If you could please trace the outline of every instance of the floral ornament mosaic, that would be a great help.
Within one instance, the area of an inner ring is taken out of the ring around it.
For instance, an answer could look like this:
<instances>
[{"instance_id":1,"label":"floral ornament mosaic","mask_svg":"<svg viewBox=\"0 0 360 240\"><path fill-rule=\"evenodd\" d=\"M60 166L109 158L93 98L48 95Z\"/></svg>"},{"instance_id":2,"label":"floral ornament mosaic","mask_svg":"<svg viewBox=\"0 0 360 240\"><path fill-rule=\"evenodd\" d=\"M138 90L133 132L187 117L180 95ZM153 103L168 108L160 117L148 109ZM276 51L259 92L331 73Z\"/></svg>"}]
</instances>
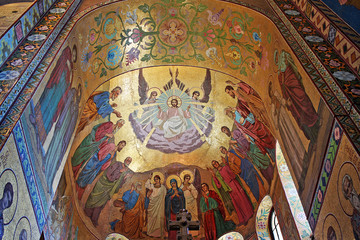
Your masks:
<instances>
[{"instance_id":1,"label":"floral ornament mosaic","mask_svg":"<svg viewBox=\"0 0 360 240\"><path fill-rule=\"evenodd\" d=\"M301 239L308 239L312 233L310 226L307 220L298 194L286 162L280 147L279 143L277 141L276 148L276 163L279 170L279 174L285 193L287 199L299 233Z\"/></svg>"},{"instance_id":2,"label":"floral ornament mosaic","mask_svg":"<svg viewBox=\"0 0 360 240\"><path fill-rule=\"evenodd\" d=\"M201 3L187 2L183 0L172 1L168 0L163 0L158 3L141 5L137 8L124 13L120 10L101 13L94 18L96 27L89 30L86 49L82 54L82 70L86 71L91 65L91 73L106 76L108 71L130 65L137 61L147 62L151 60L167 63L180 63L191 60L203 61L207 59L220 66L228 67L234 70L238 70L240 74L247 76L249 72L254 72L257 65L261 64L264 50L261 44L263 39L259 28L252 26L253 18L246 13L222 9L210 10L207 5ZM271 36L263 40L271 40Z\"/></svg>"},{"instance_id":3,"label":"floral ornament mosaic","mask_svg":"<svg viewBox=\"0 0 360 240\"><path fill-rule=\"evenodd\" d=\"M270 240L271 238L269 233L269 229L268 225L270 212L272 207L273 206L271 197L267 195L262 200L257 211L256 218L256 230L258 238L258 239L263 240Z\"/></svg>"}]
</instances>

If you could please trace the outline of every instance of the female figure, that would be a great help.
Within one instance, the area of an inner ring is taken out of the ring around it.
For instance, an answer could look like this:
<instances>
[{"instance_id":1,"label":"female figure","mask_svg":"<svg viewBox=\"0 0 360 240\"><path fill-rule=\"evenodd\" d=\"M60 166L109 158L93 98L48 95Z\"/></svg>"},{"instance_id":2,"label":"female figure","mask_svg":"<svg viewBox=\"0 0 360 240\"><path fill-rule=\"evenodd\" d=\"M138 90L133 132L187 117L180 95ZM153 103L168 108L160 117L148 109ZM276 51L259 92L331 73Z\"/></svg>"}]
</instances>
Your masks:
<instances>
[{"instance_id":1,"label":"female figure","mask_svg":"<svg viewBox=\"0 0 360 240\"><path fill-rule=\"evenodd\" d=\"M185 209L185 199L183 191L178 187L178 183L176 179L175 178L171 178L170 183L170 187L171 187L167 192L165 199L165 214L167 227L168 235L168 239L171 240L176 240L177 231L175 230L170 230L168 224L169 220L176 220L176 215L181 209Z\"/></svg>"}]
</instances>

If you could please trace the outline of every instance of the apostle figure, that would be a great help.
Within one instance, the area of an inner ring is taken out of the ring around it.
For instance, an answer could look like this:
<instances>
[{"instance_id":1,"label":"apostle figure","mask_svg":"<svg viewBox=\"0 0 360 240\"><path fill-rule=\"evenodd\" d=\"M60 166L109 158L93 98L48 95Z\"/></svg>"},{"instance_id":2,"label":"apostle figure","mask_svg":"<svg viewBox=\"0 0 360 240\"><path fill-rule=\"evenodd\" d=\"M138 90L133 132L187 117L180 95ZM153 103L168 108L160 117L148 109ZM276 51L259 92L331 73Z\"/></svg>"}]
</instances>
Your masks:
<instances>
[{"instance_id":1,"label":"apostle figure","mask_svg":"<svg viewBox=\"0 0 360 240\"><path fill-rule=\"evenodd\" d=\"M119 233L123 234L130 239L142 238L142 232L144 225L144 220L145 210L148 206L149 202L149 199L144 197L141 193L142 187L141 182L136 183L131 185L131 189L127 191L123 194L122 198L114 201L114 204L116 207L119 201L125 203L123 211L122 221L118 221L115 225L115 232L119 232Z\"/></svg>"},{"instance_id":2,"label":"apostle figure","mask_svg":"<svg viewBox=\"0 0 360 240\"><path fill-rule=\"evenodd\" d=\"M239 130L243 131L250 139L254 143L255 143L263 154L268 153L272 159L275 159L275 146L276 142L274 137L268 129L262 122L258 121L252 113L244 109L238 107L236 108L226 108L225 111L228 116L233 119L235 124Z\"/></svg>"},{"instance_id":3,"label":"apostle figure","mask_svg":"<svg viewBox=\"0 0 360 240\"><path fill-rule=\"evenodd\" d=\"M147 180L144 186L148 189L149 199L149 205L147 209L147 235L153 237L157 237L164 238L165 222L165 201L166 189L162 182L165 179L161 179L160 175L156 174L154 177L152 173L152 177ZM163 174L161 178L164 178ZM151 182L152 180L153 178L153 182Z\"/></svg>"},{"instance_id":4,"label":"apostle figure","mask_svg":"<svg viewBox=\"0 0 360 240\"><path fill-rule=\"evenodd\" d=\"M359 195L354 188L352 178L347 174L344 175L342 182L342 190L345 198L350 201L351 204L353 208L353 213L351 217L351 224L353 228L353 230L354 236L356 240L360 240L360 197Z\"/></svg>"},{"instance_id":5,"label":"apostle figure","mask_svg":"<svg viewBox=\"0 0 360 240\"><path fill-rule=\"evenodd\" d=\"M52 194L53 192L52 185L57 172L59 169L63 158L71 141L75 129L79 111L79 104L81 97L81 85L79 84L77 89L73 88L69 90L65 104L56 123L54 133L50 143L43 160L44 164L45 175L47 183L49 193Z\"/></svg>"},{"instance_id":6,"label":"apostle figure","mask_svg":"<svg viewBox=\"0 0 360 240\"><path fill-rule=\"evenodd\" d=\"M268 155L262 153L255 143L253 143L245 133L239 129L235 129L231 132L229 128L223 125L220 130L232 139L229 142L231 147L243 155L248 155L249 159L260 171L269 184L270 186L273 176L274 168Z\"/></svg>"},{"instance_id":7,"label":"apostle figure","mask_svg":"<svg viewBox=\"0 0 360 240\"><path fill-rule=\"evenodd\" d=\"M177 230L170 230L168 224L169 220L176 220L176 215L181 209L185 209L185 199L183 191L178 187L178 183L176 179L172 178L170 181L171 188L170 189L169 188L165 197L165 214L167 227L168 235L168 239L171 240L176 240L177 238Z\"/></svg>"},{"instance_id":8,"label":"apostle figure","mask_svg":"<svg viewBox=\"0 0 360 240\"><path fill-rule=\"evenodd\" d=\"M113 112L119 119L121 116L120 112L114 109L117 105L116 103L110 104L109 100L115 101L122 92L122 89L117 85L111 92L105 91L99 91L95 92L91 95L86 103L77 129L77 133L81 132L85 127L87 125L92 122L101 118L105 118L109 116Z\"/></svg>"},{"instance_id":9,"label":"apostle figure","mask_svg":"<svg viewBox=\"0 0 360 240\"><path fill-rule=\"evenodd\" d=\"M316 141L319 127L318 116L309 97L306 93L302 82L302 78L296 66L294 61L289 53L284 50L283 49L279 55L277 49L274 54L275 63L278 67L279 73L278 77L283 97L286 101L287 108L292 114L298 125L303 131L305 135L308 139L312 141Z\"/></svg>"},{"instance_id":10,"label":"apostle figure","mask_svg":"<svg viewBox=\"0 0 360 240\"><path fill-rule=\"evenodd\" d=\"M212 166L214 167L215 171L213 169L209 169L212 175L214 181L217 188L223 188L223 184L224 185L232 190L229 192L233 205L237 214L240 225L247 225L248 221L253 215L254 212L252 204L249 198L246 194L242 187L237 179L236 174L231 170L229 166L225 163L221 166L218 161L212 160Z\"/></svg>"},{"instance_id":11,"label":"apostle figure","mask_svg":"<svg viewBox=\"0 0 360 240\"><path fill-rule=\"evenodd\" d=\"M128 167L132 161L132 157L127 157L124 161L124 163L116 161L115 163L111 164L108 168L99 179L95 185L86 202L85 207L85 211L86 215L90 218L95 227L98 225L98 219L100 214L102 210L106 204L116 192L118 192L125 182L133 176L133 171Z\"/></svg>"},{"instance_id":12,"label":"apostle figure","mask_svg":"<svg viewBox=\"0 0 360 240\"><path fill-rule=\"evenodd\" d=\"M289 158L296 181L301 185L301 178L304 168L304 163L307 162L308 155L296 129L288 113L287 109L286 100L282 97L278 91L274 90L272 82L270 82L268 90L271 101L271 115L274 121L275 128L279 131L286 153ZM303 188L299 186L300 190Z\"/></svg>"},{"instance_id":13,"label":"apostle figure","mask_svg":"<svg viewBox=\"0 0 360 240\"><path fill-rule=\"evenodd\" d=\"M116 152L120 152L126 145L126 141L122 140L116 145L112 142L108 140L100 144L99 149L95 153L84 166L78 177L76 182L77 186L78 198L81 199L87 185L91 184L93 182L100 172L106 170L109 166L111 162L110 160L113 159L116 161Z\"/></svg>"},{"instance_id":14,"label":"apostle figure","mask_svg":"<svg viewBox=\"0 0 360 240\"><path fill-rule=\"evenodd\" d=\"M78 177L77 176L78 172L85 162L91 158L95 153L103 142L114 137L114 135L125 123L124 119L120 119L115 124L110 121L103 123L94 126L90 134L86 136L79 146L78 146L71 159L71 161L73 168L74 178Z\"/></svg>"},{"instance_id":15,"label":"apostle figure","mask_svg":"<svg viewBox=\"0 0 360 240\"><path fill-rule=\"evenodd\" d=\"M265 190L263 185L264 183L261 178L261 177L256 170L251 162L244 157L246 156L242 156L236 153L233 149L229 151L224 147L222 145L220 148L221 153L225 155L225 160L229 166L232 171L245 181L245 182L249 187L256 200L259 201L259 199L265 195Z\"/></svg>"},{"instance_id":16,"label":"apostle figure","mask_svg":"<svg viewBox=\"0 0 360 240\"><path fill-rule=\"evenodd\" d=\"M179 139L183 133L187 130L187 123L186 118L191 118L190 114L189 109L191 105L187 107L186 111L183 111L178 105L178 101L176 98L172 98L174 99L171 99L171 105L166 112L162 111L162 110L160 106L158 106L159 112L157 117L162 120L160 124L157 124L160 128L164 130L164 138L165 138L169 141L173 141Z\"/></svg>"},{"instance_id":17,"label":"apostle figure","mask_svg":"<svg viewBox=\"0 0 360 240\"><path fill-rule=\"evenodd\" d=\"M4 224L3 211L11 206L13 202L13 194L14 196L13 188L12 184L9 182L5 184L5 185L2 198L0 200L0 240L3 238L4 232Z\"/></svg>"},{"instance_id":18,"label":"apostle figure","mask_svg":"<svg viewBox=\"0 0 360 240\"><path fill-rule=\"evenodd\" d=\"M202 196L200 200L200 210L202 214L203 225L205 232L205 240L215 240L222 236L225 233L235 229L235 224L231 221L225 221L226 214L225 216L225 210L220 198L216 192L212 190L209 190L208 184L202 182L201 186L202 192Z\"/></svg>"},{"instance_id":19,"label":"apostle figure","mask_svg":"<svg viewBox=\"0 0 360 240\"><path fill-rule=\"evenodd\" d=\"M73 65L72 58L72 54L76 57L76 51L71 52L70 48L66 47L62 52L61 55L57 61L55 66L50 75L50 77L40 98L34 109L34 113L29 116L32 124L36 125L40 139L41 143L44 144L45 140L53 125L61 113L63 109L68 98L72 98L68 95L70 91L72 79L72 69Z\"/></svg>"}]
</instances>

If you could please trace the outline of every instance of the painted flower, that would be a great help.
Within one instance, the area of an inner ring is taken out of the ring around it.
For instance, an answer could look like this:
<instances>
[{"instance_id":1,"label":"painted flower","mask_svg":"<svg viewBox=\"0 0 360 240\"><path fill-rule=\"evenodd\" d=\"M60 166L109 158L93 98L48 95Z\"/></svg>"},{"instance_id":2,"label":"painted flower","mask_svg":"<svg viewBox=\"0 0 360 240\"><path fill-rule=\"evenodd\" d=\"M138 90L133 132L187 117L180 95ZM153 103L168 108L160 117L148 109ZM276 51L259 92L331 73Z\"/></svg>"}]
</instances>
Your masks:
<instances>
[{"instance_id":1,"label":"painted flower","mask_svg":"<svg viewBox=\"0 0 360 240\"><path fill-rule=\"evenodd\" d=\"M35 47L32 45L28 45L24 47L26 51L27 50L33 50Z\"/></svg>"},{"instance_id":2,"label":"painted flower","mask_svg":"<svg viewBox=\"0 0 360 240\"><path fill-rule=\"evenodd\" d=\"M357 95L360 95L360 89L353 88L352 87L351 92Z\"/></svg>"},{"instance_id":3,"label":"painted flower","mask_svg":"<svg viewBox=\"0 0 360 240\"><path fill-rule=\"evenodd\" d=\"M138 49L134 47L130 49L127 53L126 62L126 66L128 66L134 62L139 59L140 50L138 50Z\"/></svg>"},{"instance_id":4,"label":"painted flower","mask_svg":"<svg viewBox=\"0 0 360 240\"><path fill-rule=\"evenodd\" d=\"M328 173L330 173L331 168L331 164L329 159L328 159L325 164L325 171Z\"/></svg>"},{"instance_id":5,"label":"painted flower","mask_svg":"<svg viewBox=\"0 0 360 240\"><path fill-rule=\"evenodd\" d=\"M121 50L120 50L118 45L111 45L113 46L109 47L107 55L107 61L108 65L113 66L115 66L119 62L122 55L122 54Z\"/></svg>"},{"instance_id":6,"label":"painted flower","mask_svg":"<svg viewBox=\"0 0 360 240\"><path fill-rule=\"evenodd\" d=\"M302 19L298 17L297 16L294 20L298 22L301 22L302 20Z\"/></svg>"},{"instance_id":7,"label":"painted flower","mask_svg":"<svg viewBox=\"0 0 360 240\"><path fill-rule=\"evenodd\" d=\"M89 62L91 58L93 53L92 51L88 52L88 47L86 47L83 52L83 53L81 57L81 63L82 63L81 67L83 71L86 71L87 70L89 66Z\"/></svg>"},{"instance_id":8,"label":"painted flower","mask_svg":"<svg viewBox=\"0 0 360 240\"><path fill-rule=\"evenodd\" d=\"M58 7L66 7L66 3L62 2L63 3L60 3L59 2Z\"/></svg>"},{"instance_id":9,"label":"painted flower","mask_svg":"<svg viewBox=\"0 0 360 240\"><path fill-rule=\"evenodd\" d=\"M15 67L20 66L24 63L23 62L22 59L16 59L12 61L11 64L11 65Z\"/></svg>"},{"instance_id":10,"label":"painted flower","mask_svg":"<svg viewBox=\"0 0 360 240\"><path fill-rule=\"evenodd\" d=\"M286 4L286 6L285 4L283 8L286 9L291 9L292 6L288 4Z\"/></svg>"},{"instance_id":11,"label":"painted flower","mask_svg":"<svg viewBox=\"0 0 360 240\"><path fill-rule=\"evenodd\" d=\"M244 32L241 26L240 25L236 25L235 27L234 25L234 30L236 34L244 34Z\"/></svg>"},{"instance_id":12,"label":"painted flower","mask_svg":"<svg viewBox=\"0 0 360 240\"><path fill-rule=\"evenodd\" d=\"M169 51L169 54L174 54L172 55L177 54L177 49L175 47L171 47Z\"/></svg>"},{"instance_id":13,"label":"painted flower","mask_svg":"<svg viewBox=\"0 0 360 240\"><path fill-rule=\"evenodd\" d=\"M356 76L350 72L344 71L337 71L332 74L338 79L344 81L352 81L356 79Z\"/></svg>"},{"instance_id":14,"label":"painted flower","mask_svg":"<svg viewBox=\"0 0 360 240\"><path fill-rule=\"evenodd\" d=\"M183 22L178 19L170 18L162 23L159 28L160 35L159 36L162 42L172 46L176 46L182 43L186 40L187 36L187 28L184 22Z\"/></svg>"},{"instance_id":15,"label":"painted flower","mask_svg":"<svg viewBox=\"0 0 360 240\"><path fill-rule=\"evenodd\" d=\"M340 128L338 127L336 127L334 131L334 137L337 142L339 140L341 136L340 132Z\"/></svg>"},{"instance_id":16,"label":"painted flower","mask_svg":"<svg viewBox=\"0 0 360 240\"><path fill-rule=\"evenodd\" d=\"M307 32L308 33L312 32L312 29L308 27L304 27L302 30L303 32Z\"/></svg>"},{"instance_id":17,"label":"painted flower","mask_svg":"<svg viewBox=\"0 0 360 240\"><path fill-rule=\"evenodd\" d=\"M126 14L127 18L128 17L125 21L126 22L130 24L130 25L135 24L138 18L137 14L136 13L137 8L136 10L135 8L133 12L129 11Z\"/></svg>"},{"instance_id":18,"label":"painted flower","mask_svg":"<svg viewBox=\"0 0 360 240\"><path fill-rule=\"evenodd\" d=\"M335 67L339 67L341 64L338 62L332 59L331 59L329 63L331 66Z\"/></svg>"},{"instance_id":19,"label":"painted flower","mask_svg":"<svg viewBox=\"0 0 360 240\"><path fill-rule=\"evenodd\" d=\"M233 26L231 19L230 21L229 19L226 23L226 24L229 28Z\"/></svg>"},{"instance_id":20,"label":"painted flower","mask_svg":"<svg viewBox=\"0 0 360 240\"><path fill-rule=\"evenodd\" d=\"M328 54L326 54L325 57L329 57L328 58L332 56Z\"/></svg>"},{"instance_id":21,"label":"painted flower","mask_svg":"<svg viewBox=\"0 0 360 240\"><path fill-rule=\"evenodd\" d=\"M236 61L240 59L241 56L240 53L234 50L233 51L226 54L226 56L228 56L232 58L232 59Z\"/></svg>"},{"instance_id":22,"label":"painted flower","mask_svg":"<svg viewBox=\"0 0 360 240\"><path fill-rule=\"evenodd\" d=\"M168 11L169 13L173 18L177 13L177 9L172 7L172 9L171 7Z\"/></svg>"},{"instance_id":23,"label":"painted flower","mask_svg":"<svg viewBox=\"0 0 360 240\"><path fill-rule=\"evenodd\" d=\"M258 228L261 229L265 229L266 228L266 224L263 222L258 222Z\"/></svg>"},{"instance_id":24,"label":"painted flower","mask_svg":"<svg viewBox=\"0 0 360 240\"><path fill-rule=\"evenodd\" d=\"M38 29L41 31L45 31L49 29L48 26L44 25L45 26L42 26Z\"/></svg>"},{"instance_id":25,"label":"painted flower","mask_svg":"<svg viewBox=\"0 0 360 240\"><path fill-rule=\"evenodd\" d=\"M139 42L141 40L142 36L142 32L137 28L136 27L133 31L133 32L130 37L133 41L135 43Z\"/></svg>"},{"instance_id":26,"label":"painted flower","mask_svg":"<svg viewBox=\"0 0 360 240\"><path fill-rule=\"evenodd\" d=\"M262 42L261 41L260 35L256 32L253 33L253 39L256 41Z\"/></svg>"},{"instance_id":27,"label":"painted flower","mask_svg":"<svg viewBox=\"0 0 360 240\"><path fill-rule=\"evenodd\" d=\"M215 37L214 30L212 29L207 30L205 33L204 31L204 37L208 40L206 41L213 42L213 40Z\"/></svg>"},{"instance_id":28,"label":"painted flower","mask_svg":"<svg viewBox=\"0 0 360 240\"><path fill-rule=\"evenodd\" d=\"M91 33L89 37L90 37L90 42L94 42L95 40L95 33Z\"/></svg>"},{"instance_id":29,"label":"painted flower","mask_svg":"<svg viewBox=\"0 0 360 240\"><path fill-rule=\"evenodd\" d=\"M318 50L322 51L326 51L328 49L324 46L318 46Z\"/></svg>"},{"instance_id":30,"label":"painted flower","mask_svg":"<svg viewBox=\"0 0 360 240\"><path fill-rule=\"evenodd\" d=\"M53 15L48 17L50 21L51 20L58 18L57 17Z\"/></svg>"},{"instance_id":31,"label":"painted flower","mask_svg":"<svg viewBox=\"0 0 360 240\"><path fill-rule=\"evenodd\" d=\"M251 61L249 65L249 66L251 69L255 69L256 65L255 61Z\"/></svg>"},{"instance_id":32,"label":"painted flower","mask_svg":"<svg viewBox=\"0 0 360 240\"><path fill-rule=\"evenodd\" d=\"M296 216L299 221L302 222L306 220L306 216L304 212L299 212Z\"/></svg>"},{"instance_id":33,"label":"painted flower","mask_svg":"<svg viewBox=\"0 0 360 240\"><path fill-rule=\"evenodd\" d=\"M232 235L228 234L225 238L227 240L234 240L234 237Z\"/></svg>"},{"instance_id":34,"label":"painted flower","mask_svg":"<svg viewBox=\"0 0 360 240\"><path fill-rule=\"evenodd\" d=\"M282 164L281 166L280 164L280 170L281 172L285 172L288 171L288 166L287 168L286 164Z\"/></svg>"},{"instance_id":35,"label":"painted flower","mask_svg":"<svg viewBox=\"0 0 360 240\"><path fill-rule=\"evenodd\" d=\"M317 195L317 198L319 202L322 202L323 196L323 194L319 188Z\"/></svg>"}]
</instances>

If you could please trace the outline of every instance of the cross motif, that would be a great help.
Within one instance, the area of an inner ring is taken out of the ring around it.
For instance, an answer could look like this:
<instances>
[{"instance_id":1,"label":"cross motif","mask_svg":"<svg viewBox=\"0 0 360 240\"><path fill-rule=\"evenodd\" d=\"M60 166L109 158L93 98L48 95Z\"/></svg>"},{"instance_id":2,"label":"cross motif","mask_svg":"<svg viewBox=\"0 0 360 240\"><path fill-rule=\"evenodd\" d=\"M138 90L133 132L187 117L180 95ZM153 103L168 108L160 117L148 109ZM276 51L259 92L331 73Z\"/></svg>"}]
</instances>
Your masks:
<instances>
[{"instance_id":1,"label":"cross motif","mask_svg":"<svg viewBox=\"0 0 360 240\"><path fill-rule=\"evenodd\" d=\"M170 28L163 31L163 33L165 36L169 36L169 39L171 43L175 43L177 39L177 37L183 35L184 33L184 31L180 28L178 27L176 22L173 21L169 23Z\"/></svg>"},{"instance_id":2,"label":"cross motif","mask_svg":"<svg viewBox=\"0 0 360 240\"><path fill-rule=\"evenodd\" d=\"M190 213L188 213L186 209L182 209L179 213L177 213L176 219L175 221L169 220L169 226L170 230L179 230L177 233L177 240L191 240L193 239L191 234L188 234L188 230L199 230L200 226L200 222L198 221L191 221L192 217Z\"/></svg>"}]
</instances>

